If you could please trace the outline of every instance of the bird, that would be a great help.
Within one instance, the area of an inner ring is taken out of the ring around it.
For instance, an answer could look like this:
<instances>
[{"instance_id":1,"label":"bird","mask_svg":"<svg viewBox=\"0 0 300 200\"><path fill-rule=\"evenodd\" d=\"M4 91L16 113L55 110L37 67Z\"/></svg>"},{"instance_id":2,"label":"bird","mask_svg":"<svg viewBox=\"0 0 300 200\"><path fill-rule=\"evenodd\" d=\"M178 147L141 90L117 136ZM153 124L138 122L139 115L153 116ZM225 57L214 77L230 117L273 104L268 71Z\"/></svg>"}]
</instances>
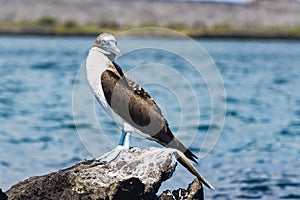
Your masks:
<instances>
[{"instance_id":1,"label":"bird","mask_svg":"<svg viewBox=\"0 0 300 200\"><path fill-rule=\"evenodd\" d=\"M111 116L122 128L122 132L120 141L117 147L100 158L107 161L111 161L117 156L121 149L130 147L130 139L131 133L136 133L141 135L147 139L152 140L168 148L176 149L177 155L177 160L194 175L206 186L211 189L215 189L196 169L190 162L188 158L197 164L197 156L184 146L173 134L166 119L162 114L161 110L146 90L130 78L115 61L115 58L121 54L115 36L109 33L101 33L96 39L89 51L86 61L86 69L87 79L92 92L99 103L109 116Z\"/></svg>"}]
</instances>

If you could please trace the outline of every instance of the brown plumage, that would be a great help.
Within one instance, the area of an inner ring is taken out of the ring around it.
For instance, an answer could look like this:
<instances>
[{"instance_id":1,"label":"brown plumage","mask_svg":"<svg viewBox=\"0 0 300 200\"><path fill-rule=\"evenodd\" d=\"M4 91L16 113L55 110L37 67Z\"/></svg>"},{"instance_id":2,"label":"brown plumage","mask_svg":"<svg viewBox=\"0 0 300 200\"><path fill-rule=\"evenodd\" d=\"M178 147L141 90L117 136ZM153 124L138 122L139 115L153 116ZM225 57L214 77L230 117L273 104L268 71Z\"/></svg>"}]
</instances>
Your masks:
<instances>
[{"instance_id":1,"label":"brown plumage","mask_svg":"<svg viewBox=\"0 0 300 200\"><path fill-rule=\"evenodd\" d=\"M105 97L111 108L128 123L135 128L148 135L149 135L149 139L153 140L161 144L166 147L174 148L182 152L188 158L192 160L197 163L196 158L198 158L179 141L175 138L170 129L166 119L163 116L160 109L155 102L146 91L132 80L123 72L122 72L112 64L108 69L103 72L101 78L101 82L103 89Z\"/></svg>"}]
</instances>

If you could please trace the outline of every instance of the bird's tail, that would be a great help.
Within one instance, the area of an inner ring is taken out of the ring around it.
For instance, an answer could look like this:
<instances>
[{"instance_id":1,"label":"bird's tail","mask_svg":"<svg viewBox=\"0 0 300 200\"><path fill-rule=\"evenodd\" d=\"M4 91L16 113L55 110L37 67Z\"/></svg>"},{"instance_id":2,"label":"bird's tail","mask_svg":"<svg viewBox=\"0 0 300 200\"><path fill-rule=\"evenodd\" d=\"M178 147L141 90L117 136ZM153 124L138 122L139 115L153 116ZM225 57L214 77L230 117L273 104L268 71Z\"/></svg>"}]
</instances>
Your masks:
<instances>
[{"instance_id":1,"label":"bird's tail","mask_svg":"<svg viewBox=\"0 0 300 200\"><path fill-rule=\"evenodd\" d=\"M153 136L156 140L159 143L166 147L173 148L178 150L182 152L185 156L191 160L196 163L198 163L196 159L198 158L197 156L193 154L190 150L185 147L180 141L176 139L171 131L167 125L166 127L164 127L160 133Z\"/></svg>"},{"instance_id":2,"label":"bird's tail","mask_svg":"<svg viewBox=\"0 0 300 200\"><path fill-rule=\"evenodd\" d=\"M180 151L189 159L196 163L198 163L196 159L197 159L199 158L188 149L178 140L174 137L166 146L172 148L174 148Z\"/></svg>"},{"instance_id":3,"label":"bird's tail","mask_svg":"<svg viewBox=\"0 0 300 200\"><path fill-rule=\"evenodd\" d=\"M158 141L164 141L163 145L167 147L176 149L180 151L189 159L196 163L198 163L196 159L198 159L199 158L188 149L178 140L175 138L173 134L169 128L170 127L166 127L167 128L163 129L164 131L164 133L162 134L156 135L156 137L161 137L156 139L158 139Z\"/></svg>"},{"instance_id":4,"label":"bird's tail","mask_svg":"<svg viewBox=\"0 0 300 200\"><path fill-rule=\"evenodd\" d=\"M186 157L185 154L184 154L180 151L176 151L177 155L177 157L176 155L178 161L187 169L201 181L204 185L210 189L214 189L212 190L216 189L201 175L197 170L189 161Z\"/></svg>"},{"instance_id":5,"label":"bird's tail","mask_svg":"<svg viewBox=\"0 0 300 200\"><path fill-rule=\"evenodd\" d=\"M177 150L176 152L177 156L176 156L178 161L187 169L194 175L206 186L211 189L214 189L214 187L204 178L190 162L188 159L189 159L195 162L195 163L199 163L196 161L197 157L196 155L195 155L188 149L178 140L173 136L172 140L169 139L169 143L164 146L169 147ZM170 134L163 134L164 136L173 134L171 132L169 128L168 128L167 132ZM165 140L163 141L168 141L164 138Z\"/></svg>"}]
</instances>

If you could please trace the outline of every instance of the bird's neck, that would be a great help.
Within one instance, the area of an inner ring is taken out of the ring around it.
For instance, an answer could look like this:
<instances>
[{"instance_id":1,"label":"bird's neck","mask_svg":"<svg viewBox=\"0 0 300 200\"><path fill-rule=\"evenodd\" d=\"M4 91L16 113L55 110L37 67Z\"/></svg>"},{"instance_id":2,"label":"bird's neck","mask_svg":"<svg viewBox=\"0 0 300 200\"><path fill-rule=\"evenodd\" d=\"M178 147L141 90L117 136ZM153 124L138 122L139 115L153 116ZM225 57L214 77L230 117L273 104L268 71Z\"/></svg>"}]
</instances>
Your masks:
<instances>
[{"instance_id":1,"label":"bird's neck","mask_svg":"<svg viewBox=\"0 0 300 200\"><path fill-rule=\"evenodd\" d=\"M109 55L105 55L107 56L109 60L113 62L115 59L116 55L115 54L111 54Z\"/></svg>"},{"instance_id":2,"label":"bird's neck","mask_svg":"<svg viewBox=\"0 0 300 200\"><path fill-rule=\"evenodd\" d=\"M86 61L87 78L90 85L93 91L95 91L98 87L100 79L99 78L103 72L104 71L105 71L110 64L111 62L106 55L102 52L100 48L96 47L93 47L89 52L89 54Z\"/></svg>"}]
</instances>

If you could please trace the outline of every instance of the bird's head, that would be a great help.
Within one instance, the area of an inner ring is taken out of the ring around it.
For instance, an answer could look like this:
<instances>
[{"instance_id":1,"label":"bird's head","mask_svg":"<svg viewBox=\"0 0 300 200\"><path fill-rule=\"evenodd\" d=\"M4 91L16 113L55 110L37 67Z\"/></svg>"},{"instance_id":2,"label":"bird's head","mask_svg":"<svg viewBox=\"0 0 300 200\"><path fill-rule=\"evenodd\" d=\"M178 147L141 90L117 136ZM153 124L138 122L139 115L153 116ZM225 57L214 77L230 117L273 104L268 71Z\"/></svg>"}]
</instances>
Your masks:
<instances>
[{"instance_id":1,"label":"bird's head","mask_svg":"<svg viewBox=\"0 0 300 200\"><path fill-rule=\"evenodd\" d=\"M117 46L117 41L115 37L111 34L107 33L101 33L97 38L95 42L94 43L93 47L97 47L100 48L102 53L104 54L112 61L114 60L116 56L120 55L120 51Z\"/></svg>"}]
</instances>

